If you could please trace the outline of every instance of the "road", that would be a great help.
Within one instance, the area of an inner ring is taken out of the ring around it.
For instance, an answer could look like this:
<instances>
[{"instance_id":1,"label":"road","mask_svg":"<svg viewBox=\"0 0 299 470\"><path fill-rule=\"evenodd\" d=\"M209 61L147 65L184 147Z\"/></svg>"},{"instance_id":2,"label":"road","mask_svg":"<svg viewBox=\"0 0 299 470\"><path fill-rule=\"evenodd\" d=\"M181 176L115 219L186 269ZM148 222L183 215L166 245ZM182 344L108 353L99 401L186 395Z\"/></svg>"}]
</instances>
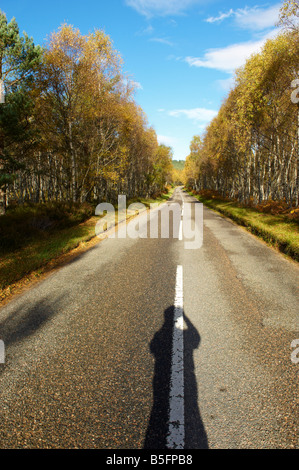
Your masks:
<instances>
[{"instance_id":1,"label":"road","mask_svg":"<svg viewBox=\"0 0 299 470\"><path fill-rule=\"evenodd\" d=\"M298 366L291 361L291 342L298 337L298 288L299 272L298 265L284 257L232 222L205 208L203 212L203 245L196 249L187 249L178 222L168 238L107 238L1 308L0 313L0 337L5 343L6 363L0 366L0 448L70 448L135 449L298 448ZM155 211L163 213L176 204L184 208L184 216L194 219L199 203L178 188L169 202ZM143 214L134 219L140 229L147 226ZM197 217L195 226L200 230L200 222ZM187 207L193 208L188 217Z\"/></svg>"}]
</instances>

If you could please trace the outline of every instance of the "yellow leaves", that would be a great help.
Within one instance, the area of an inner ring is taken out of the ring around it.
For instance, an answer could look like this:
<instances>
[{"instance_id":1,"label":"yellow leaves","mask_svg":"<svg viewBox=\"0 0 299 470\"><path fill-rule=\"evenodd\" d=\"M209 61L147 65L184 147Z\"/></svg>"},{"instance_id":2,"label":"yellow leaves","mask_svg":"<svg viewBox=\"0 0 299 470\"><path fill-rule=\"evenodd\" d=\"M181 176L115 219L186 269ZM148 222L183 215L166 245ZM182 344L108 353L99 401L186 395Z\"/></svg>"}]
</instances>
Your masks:
<instances>
[{"instance_id":1,"label":"yellow leaves","mask_svg":"<svg viewBox=\"0 0 299 470\"><path fill-rule=\"evenodd\" d=\"M67 24L63 24L58 31L51 34L50 39L47 50L45 54L46 62L52 63L54 66L61 67L66 63L79 61L83 53L84 43L84 37L80 36L80 31Z\"/></svg>"},{"instance_id":2,"label":"yellow leaves","mask_svg":"<svg viewBox=\"0 0 299 470\"><path fill-rule=\"evenodd\" d=\"M191 155L198 155L201 149L202 145L202 140L200 136L199 135L195 135L192 140L190 146L190 151Z\"/></svg>"},{"instance_id":3,"label":"yellow leaves","mask_svg":"<svg viewBox=\"0 0 299 470\"><path fill-rule=\"evenodd\" d=\"M148 126L146 115L133 99L133 91L127 86L128 82L122 73L122 61L118 52L114 49L110 37L99 29L88 35L83 35L71 25L63 24L58 31L51 35L44 57L43 66L40 78L40 120L47 123L47 129L45 133L51 135L51 140L55 142L55 147L64 154L66 167L71 168L72 188L85 185L90 188L93 184L101 184L104 179L112 187L119 185L128 177L132 179L132 174L138 175L144 182L148 174L154 173L154 165L157 164L159 177L159 186L165 184L164 177L167 172L171 172L170 151L165 156L157 153L159 147L155 131Z\"/></svg>"},{"instance_id":4,"label":"yellow leaves","mask_svg":"<svg viewBox=\"0 0 299 470\"><path fill-rule=\"evenodd\" d=\"M248 139L250 139L251 128L260 129L262 125L264 128L277 125L273 118L274 114L279 119L283 120L285 114L290 112L290 91L288 95L294 72L297 68L299 49L298 33L287 33L281 34L274 39L267 41L261 52L252 56L241 69L236 72L236 84L234 89L230 93L222 108L227 119L233 123L234 129L240 132L242 147L245 152ZM296 34L297 40L293 40Z\"/></svg>"},{"instance_id":5,"label":"yellow leaves","mask_svg":"<svg viewBox=\"0 0 299 470\"><path fill-rule=\"evenodd\" d=\"M280 10L280 14L279 23L281 25L285 24L287 19L289 19L294 16L297 17L299 16L299 5L297 0L286 0Z\"/></svg>"},{"instance_id":6,"label":"yellow leaves","mask_svg":"<svg viewBox=\"0 0 299 470\"><path fill-rule=\"evenodd\" d=\"M193 184L194 182L198 177L200 169L200 162L201 164L200 156L188 155L186 159L185 165L182 174L182 178L185 185Z\"/></svg>"},{"instance_id":7,"label":"yellow leaves","mask_svg":"<svg viewBox=\"0 0 299 470\"><path fill-rule=\"evenodd\" d=\"M121 73L121 60L119 54L113 49L111 39L102 31L97 29L94 33L87 35L81 35L80 31L72 26L64 23L57 32L52 33L44 57L44 61L45 65L51 73L61 80L66 80L68 87L72 87L81 80L81 87L92 90L92 94L101 94L102 90L106 90L118 84Z\"/></svg>"}]
</instances>

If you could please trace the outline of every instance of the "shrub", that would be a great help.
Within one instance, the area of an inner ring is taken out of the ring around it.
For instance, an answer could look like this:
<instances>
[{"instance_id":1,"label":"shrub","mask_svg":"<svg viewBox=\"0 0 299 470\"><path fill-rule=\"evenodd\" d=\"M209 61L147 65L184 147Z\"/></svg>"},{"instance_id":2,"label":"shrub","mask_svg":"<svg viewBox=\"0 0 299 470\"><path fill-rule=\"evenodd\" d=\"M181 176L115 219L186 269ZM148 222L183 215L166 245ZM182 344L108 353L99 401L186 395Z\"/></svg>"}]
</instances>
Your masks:
<instances>
[{"instance_id":1,"label":"shrub","mask_svg":"<svg viewBox=\"0 0 299 470\"><path fill-rule=\"evenodd\" d=\"M82 204L65 202L61 203L52 202L43 204L28 204L9 209L5 215L0 216L0 252L12 251L26 245L31 240L41 237L46 237L51 232L80 224L89 218L94 214L94 207L90 204L86 203Z\"/></svg>"}]
</instances>

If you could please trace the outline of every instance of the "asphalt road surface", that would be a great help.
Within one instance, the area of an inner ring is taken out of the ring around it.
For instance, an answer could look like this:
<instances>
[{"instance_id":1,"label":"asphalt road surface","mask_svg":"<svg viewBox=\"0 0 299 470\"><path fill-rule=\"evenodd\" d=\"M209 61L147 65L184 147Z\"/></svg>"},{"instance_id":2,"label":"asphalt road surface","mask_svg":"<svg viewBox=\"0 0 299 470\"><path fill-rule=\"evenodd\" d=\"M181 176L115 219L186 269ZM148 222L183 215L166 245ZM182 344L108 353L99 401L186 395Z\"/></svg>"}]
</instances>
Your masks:
<instances>
[{"instance_id":1,"label":"asphalt road surface","mask_svg":"<svg viewBox=\"0 0 299 470\"><path fill-rule=\"evenodd\" d=\"M186 230L181 228L181 215L201 234L201 204L177 188L171 200L152 213L152 217L162 214L158 238L144 237L149 231L145 213L135 218L136 230L143 234L142 238L107 238L13 300L0 310L0 338L5 344L5 363L0 366L0 448L191 449L214 448L298 448L298 365L291 361L291 342L298 337L298 288L299 272L298 265L288 260L230 221L205 208L203 212L203 243L192 249L186 245ZM181 213L168 237L161 238L165 212L179 203Z\"/></svg>"}]
</instances>

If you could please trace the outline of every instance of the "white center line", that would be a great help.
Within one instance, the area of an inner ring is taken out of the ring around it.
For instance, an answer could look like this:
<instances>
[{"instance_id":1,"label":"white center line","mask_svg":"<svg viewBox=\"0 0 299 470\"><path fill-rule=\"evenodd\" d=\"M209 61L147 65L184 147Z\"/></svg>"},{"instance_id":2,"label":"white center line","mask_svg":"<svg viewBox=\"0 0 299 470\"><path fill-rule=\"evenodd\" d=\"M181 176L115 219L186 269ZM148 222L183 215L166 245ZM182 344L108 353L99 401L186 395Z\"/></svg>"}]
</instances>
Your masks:
<instances>
[{"instance_id":1,"label":"white center line","mask_svg":"<svg viewBox=\"0 0 299 470\"><path fill-rule=\"evenodd\" d=\"M177 266L176 281L176 287L174 309L173 349L172 350L172 363L170 385L170 403L169 426L169 430L167 438L167 448L172 449L184 449L185 430L184 407L184 353L183 332L184 328L183 309L183 269L181 265Z\"/></svg>"}]
</instances>

